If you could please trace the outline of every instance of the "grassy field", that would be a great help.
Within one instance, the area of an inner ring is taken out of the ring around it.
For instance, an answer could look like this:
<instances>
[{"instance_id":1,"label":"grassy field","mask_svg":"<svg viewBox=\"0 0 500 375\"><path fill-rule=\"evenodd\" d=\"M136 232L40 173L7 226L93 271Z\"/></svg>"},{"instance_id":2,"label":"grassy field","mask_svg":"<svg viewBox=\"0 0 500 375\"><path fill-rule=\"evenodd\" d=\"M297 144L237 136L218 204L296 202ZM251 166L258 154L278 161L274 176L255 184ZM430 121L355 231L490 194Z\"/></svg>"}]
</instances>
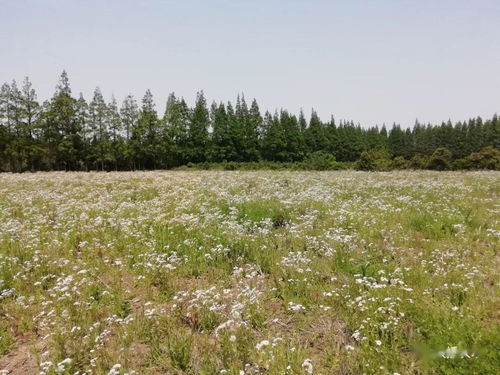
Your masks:
<instances>
[{"instance_id":1,"label":"grassy field","mask_svg":"<svg viewBox=\"0 0 500 375\"><path fill-rule=\"evenodd\" d=\"M11 374L361 374L496 374L500 366L499 300L500 172L392 172L388 173L338 172L179 172L2 174L0 178L0 371Z\"/></svg>"}]
</instances>

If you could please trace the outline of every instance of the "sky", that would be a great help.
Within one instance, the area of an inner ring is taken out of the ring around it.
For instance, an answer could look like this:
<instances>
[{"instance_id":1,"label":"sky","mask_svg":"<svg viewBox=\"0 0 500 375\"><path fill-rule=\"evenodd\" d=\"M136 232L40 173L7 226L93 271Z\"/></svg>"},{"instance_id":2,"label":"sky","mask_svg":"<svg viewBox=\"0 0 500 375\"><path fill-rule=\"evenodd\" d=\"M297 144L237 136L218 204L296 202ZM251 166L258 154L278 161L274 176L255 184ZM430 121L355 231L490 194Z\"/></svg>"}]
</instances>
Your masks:
<instances>
[{"instance_id":1,"label":"sky","mask_svg":"<svg viewBox=\"0 0 500 375\"><path fill-rule=\"evenodd\" d=\"M97 85L108 100L113 93L119 102L129 93L140 100L147 88L153 92L159 113L163 114L168 93L174 92L192 104L198 90L203 90L208 101L234 101L238 93L244 93L247 102L256 97L262 112L284 108L297 114L302 107L307 115L313 107L323 119L348 119L366 126L398 123L405 127L413 125L417 118L421 123L464 120L476 116L487 118L500 111L500 0L434 0L430 1L380 0L367 1L271 0L140 1L118 0L97 1L93 0L0 0L0 83L30 76L40 100L50 99L63 68L68 72L73 95L82 92L89 101Z\"/></svg>"}]
</instances>

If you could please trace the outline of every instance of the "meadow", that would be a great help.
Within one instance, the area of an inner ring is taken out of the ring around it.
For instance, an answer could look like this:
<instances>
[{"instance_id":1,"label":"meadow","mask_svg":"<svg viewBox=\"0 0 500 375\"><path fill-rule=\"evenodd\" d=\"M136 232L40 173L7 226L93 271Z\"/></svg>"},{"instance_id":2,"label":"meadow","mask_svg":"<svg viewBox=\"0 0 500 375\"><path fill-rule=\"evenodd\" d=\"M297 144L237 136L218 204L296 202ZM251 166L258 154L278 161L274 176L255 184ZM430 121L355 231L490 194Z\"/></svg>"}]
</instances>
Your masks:
<instances>
[{"instance_id":1,"label":"meadow","mask_svg":"<svg viewBox=\"0 0 500 375\"><path fill-rule=\"evenodd\" d=\"M500 223L500 172L439 172L423 171L371 172L214 171L159 171L151 172L0 174L0 374L228 374L233 375L290 374L496 374L500 367L499 348L500 295L498 286Z\"/></svg>"}]
</instances>

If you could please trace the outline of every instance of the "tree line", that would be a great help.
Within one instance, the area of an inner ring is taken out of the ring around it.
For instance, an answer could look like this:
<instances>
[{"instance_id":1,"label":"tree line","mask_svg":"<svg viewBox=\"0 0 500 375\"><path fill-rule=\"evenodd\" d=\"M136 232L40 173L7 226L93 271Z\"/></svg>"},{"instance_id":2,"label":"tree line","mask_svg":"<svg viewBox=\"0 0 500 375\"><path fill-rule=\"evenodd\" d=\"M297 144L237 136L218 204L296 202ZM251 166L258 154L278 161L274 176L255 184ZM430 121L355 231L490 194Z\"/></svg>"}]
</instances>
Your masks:
<instances>
[{"instance_id":1,"label":"tree line","mask_svg":"<svg viewBox=\"0 0 500 375\"><path fill-rule=\"evenodd\" d=\"M159 117L151 92L147 90L140 103L129 94L119 106L114 96L107 103L99 88L95 89L92 100L88 103L81 93L76 99L72 94L67 73L63 71L51 100L40 103L29 79L25 78L20 88L15 81L1 85L0 93L0 170L14 172L48 170L86 171L91 170L134 170L168 168L204 163L256 163L260 162L299 163L310 161L321 169L351 163L361 169L383 169L397 167L446 169L451 168L485 168L496 169L500 167L500 122L497 115L485 121L479 117L453 124L449 121L436 125L415 123L414 127L405 129L394 123L389 130L385 126L365 128L351 121L322 121L314 110L307 120L302 110L298 116L282 110L262 115L255 99L248 105L243 95L237 97L236 102L207 104L203 92L198 93L193 108L173 93L168 96L165 113Z\"/></svg>"}]
</instances>

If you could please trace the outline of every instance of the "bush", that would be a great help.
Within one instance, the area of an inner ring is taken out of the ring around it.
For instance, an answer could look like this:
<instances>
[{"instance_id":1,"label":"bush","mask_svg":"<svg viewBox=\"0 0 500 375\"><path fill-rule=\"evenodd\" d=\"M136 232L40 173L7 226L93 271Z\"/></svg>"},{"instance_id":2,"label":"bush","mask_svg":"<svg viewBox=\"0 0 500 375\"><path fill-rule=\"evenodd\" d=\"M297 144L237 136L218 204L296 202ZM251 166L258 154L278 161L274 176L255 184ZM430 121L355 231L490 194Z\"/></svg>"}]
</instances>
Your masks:
<instances>
[{"instance_id":1,"label":"bush","mask_svg":"<svg viewBox=\"0 0 500 375\"><path fill-rule=\"evenodd\" d=\"M365 151L360 155L360 159L355 163L355 169L359 170L370 171L387 171L392 169L392 163L390 159L390 156L386 150L372 150L368 151Z\"/></svg>"},{"instance_id":2,"label":"bush","mask_svg":"<svg viewBox=\"0 0 500 375\"><path fill-rule=\"evenodd\" d=\"M375 159L374 159L373 155L366 151L365 151L360 155L360 159L356 162L355 169L365 171L372 171L376 169Z\"/></svg>"},{"instance_id":3,"label":"bush","mask_svg":"<svg viewBox=\"0 0 500 375\"><path fill-rule=\"evenodd\" d=\"M238 166L238 164L234 162L228 162L223 164L223 169L226 170L235 170L239 169Z\"/></svg>"},{"instance_id":4,"label":"bush","mask_svg":"<svg viewBox=\"0 0 500 375\"><path fill-rule=\"evenodd\" d=\"M409 164L402 156L398 156L391 161L391 169L404 169L408 168Z\"/></svg>"},{"instance_id":5,"label":"bush","mask_svg":"<svg viewBox=\"0 0 500 375\"><path fill-rule=\"evenodd\" d=\"M453 161L452 165L452 169L455 170L468 170L473 169L473 165L471 161L469 159L465 158L461 158L454 161Z\"/></svg>"},{"instance_id":6,"label":"bush","mask_svg":"<svg viewBox=\"0 0 500 375\"><path fill-rule=\"evenodd\" d=\"M446 147L440 147L435 150L431 156L427 165L427 169L438 170L448 170L451 168L452 154Z\"/></svg>"},{"instance_id":7,"label":"bush","mask_svg":"<svg viewBox=\"0 0 500 375\"><path fill-rule=\"evenodd\" d=\"M427 157L421 154L415 154L409 162L409 167L412 169L425 169L428 163Z\"/></svg>"},{"instance_id":8,"label":"bush","mask_svg":"<svg viewBox=\"0 0 500 375\"><path fill-rule=\"evenodd\" d=\"M470 164L473 168L479 169L500 170L500 150L490 146L484 148L479 152L470 154L466 159Z\"/></svg>"},{"instance_id":9,"label":"bush","mask_svg":"<svg viewBox=\"0 0 500 375\"><path fill-rule=\"evenodd\" d=\"M302 163L303 169L312 170L332 170L341 169L340 165L336 161L334 155L326 152L320 151L310 153L307 157Z\"/></svg>"}]
</instances>

